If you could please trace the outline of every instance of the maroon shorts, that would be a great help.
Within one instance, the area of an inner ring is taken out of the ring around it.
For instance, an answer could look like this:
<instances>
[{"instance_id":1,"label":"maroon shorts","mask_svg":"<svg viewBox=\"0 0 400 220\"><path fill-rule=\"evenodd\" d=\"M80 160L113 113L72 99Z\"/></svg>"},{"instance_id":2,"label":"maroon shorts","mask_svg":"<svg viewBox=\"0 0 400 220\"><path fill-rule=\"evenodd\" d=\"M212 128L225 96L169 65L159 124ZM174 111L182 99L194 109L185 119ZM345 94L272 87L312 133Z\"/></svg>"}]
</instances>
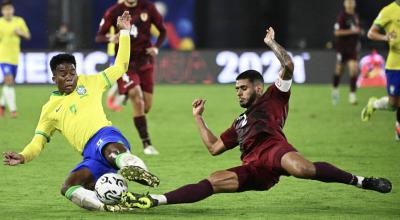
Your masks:
<instances>
[{"instance_id":1,"label":"maroon shorts","mask_svg":"<svg viewBox=\"0 0 400 220\"><path fill-rule=\"evenodd\" d=\"M349 51L345 52L337 51L336 58L337 56L337 63L342 63L340 64L346 63L350 60L358 60L358 52L356 51Z\"/></svg>"},{"instance_id":2,"label":"maroon shorts","mask_svg":"<svg viewBox=\"0 0 400 220\"><path fill-rule=\"evenodd\" d=\"M298 151L288 143L284 144L279 143L267 148L262 149L258 151L253 152L246 156L243 160L243 164L240 166L228 169L228 170L236 173L238 177L239 181L239 187L237 191L240 192L252 190L262 191L267 190L273 186L278 183L280 175L288 175L281 166L281 160L282 156L289 152Z\"/></svg>"},{"instance_id":3,"label":"maroon shorts","mask_svg":"<svg viewBox=\"0 0 400 220\"><path fill-rule=\"evenodd\" d=\"M130 64L129 68L127 73L122 76L117 82L120 95L121 94L127 94L130 89L136 87L134 86L140 85L141 89L145 92L153 94L154 88L154 66L152 58L150 58L145 61L133 61L133 64Z\"/></svg>"}]
</instances>

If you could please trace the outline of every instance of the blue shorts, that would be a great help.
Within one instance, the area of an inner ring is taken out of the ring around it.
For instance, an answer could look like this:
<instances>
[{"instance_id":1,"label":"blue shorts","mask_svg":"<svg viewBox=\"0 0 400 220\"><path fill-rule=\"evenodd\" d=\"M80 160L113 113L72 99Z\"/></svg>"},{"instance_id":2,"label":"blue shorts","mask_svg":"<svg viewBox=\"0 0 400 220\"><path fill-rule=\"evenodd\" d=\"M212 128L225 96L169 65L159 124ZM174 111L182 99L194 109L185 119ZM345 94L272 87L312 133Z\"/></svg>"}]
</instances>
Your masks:
<instances>
[{"instance_id":1,"label":"blue shorts","mask_svg":"<svg viewBox=\"0 0 400 220\"><path fill-rule=\"evenodd\" d=\"M130 145L126 139L117 128L110 126L108 127L104 127L97 132L86 144L82 154L83 156L83 161L76 166L71 172L71 173L79 170L84 168L88 168L91 172L94 177L95 183L104 173L117 173L118 170L113 167L106 159L102 154L103 147L110 143L122 143L130 152Z\"/></svg>"},{"instance_id":2,"label":"blue shorts","mask_svg":"<svg viewBox=\"0 0 400 220\"><path fill-rule=\"evenodd\" d=\"M17 73L17 65L14 65L6 63L0 63L0 67L2 72L4 76L13 76L14 79Z\"/></svg>"},{"instance_id":3,"label":"blue shorts","mask_svg":"<svg viewBox=\"0 0 400 220\"><path fill-rule=\"evenodd\" d=\"M400 70L390 70L386 69L387 87L387 92L389 96L400 96Z\"/></svg>"}]
</instances>

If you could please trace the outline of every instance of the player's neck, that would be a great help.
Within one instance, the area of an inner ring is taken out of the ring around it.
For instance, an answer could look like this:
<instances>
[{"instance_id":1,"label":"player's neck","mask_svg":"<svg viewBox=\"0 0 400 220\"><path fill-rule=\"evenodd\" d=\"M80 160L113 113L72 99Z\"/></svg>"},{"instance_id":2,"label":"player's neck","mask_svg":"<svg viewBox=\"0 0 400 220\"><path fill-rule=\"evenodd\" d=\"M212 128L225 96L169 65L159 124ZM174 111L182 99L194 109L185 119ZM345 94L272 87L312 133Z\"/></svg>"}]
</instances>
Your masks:
<instances>
[{"instance_id":1,"label":"player's neck","mask_svg":"<svg viewBox=\"0 0 400 220\"><path fill-rule=\"evenodd\" d=\"M13 17L14 16L8 16L10 17L5 17L3 18L7 21L11 21Z\"/></svg>"},{"instance_id":2,"label":"player's neck","mask_svg":"<svg viewBox=\"0 0 400 220\"><path fill-rule=\"evenodd\" d=\"M345 9L345 11L346 13L351 15L355 14L355 10L353 9Z\"/></svg>"},{"instance_id":3,"label":"player's neck","mask_svg":"<svg viewBox=\"0 0 400 220\"><path fill-rule=\"evenodd\" d=\"M125 1L123 2L125 6L131 8L136 7L138 3L137 4L137 0L136 2L131 4Z\"/></svg>"}]
</instances>

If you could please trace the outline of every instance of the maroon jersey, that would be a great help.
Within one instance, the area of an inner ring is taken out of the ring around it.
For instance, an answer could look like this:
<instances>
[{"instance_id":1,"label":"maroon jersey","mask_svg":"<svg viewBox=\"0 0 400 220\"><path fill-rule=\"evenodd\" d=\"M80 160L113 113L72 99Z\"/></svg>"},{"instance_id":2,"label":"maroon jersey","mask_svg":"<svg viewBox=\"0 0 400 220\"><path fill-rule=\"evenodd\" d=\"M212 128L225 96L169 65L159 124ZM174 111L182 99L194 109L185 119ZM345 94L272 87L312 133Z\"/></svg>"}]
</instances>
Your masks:
<instances>
[{"instance_id":1,"label":"maroon jersey","mask_svg":"<svg viewBox=\"0 0 400 220\"><path fill-rule=\"evenodd\" d=\"M166 30L163 23L163 19L155 7L154 4L146 0L138 0L138 4L134 7L127 7L124 3L116 4L109 8L105 13L100 25L100 27L96 37L96 42L107 42L106 35L108 33L111 26L117 27L117 18L122 15L124 11L129 11L131 18L131 58L137 58L141 56L146 55L146 48L152 47L151 40L151 34L150 32L151 24L154 24L158 30L159 30L160 34L155 45L156 47L160 47L165 38L166 34ZM116 53L118 49L118 45L116 47ZM117 29L116 32L120 32Z\"/></svg>"},{"instance_id":2,"label":"maroon jersey","mask_svg":"<svg viewBox=\"0 0 400 220\"><path fill-rule=\"evenodd\" d=\"M235 120L230 128L221 134L221 139L226 147L229 149L239 145L242 153L241 158L242 159L251 152L259 148L267 148L272 146L270 143L282 142L287 143L287 141L282 129L283 129L288 113L288 104L290 96L290 92L281 92L273 83L254 105L250 107Z\"/></svg>"},{"instance_id":3,"label":"maroon jersey","mask_svg":"<svg viewBox=\"0 0 400 220\"><path fill-rule=\"evenodd\" d=\"M336 50L339 52L345 53L345 52L349 53L353 53L358 51L360 46L360 35L358 34L354 34L352 35L342 36L336 37ZM356 27L360 27L358 15L356 14L352 15L345 13L347 12L342 11L338 16L334 27L335 30L343 29L347 29L349 30Z\"/></svg>"}]
</instances>

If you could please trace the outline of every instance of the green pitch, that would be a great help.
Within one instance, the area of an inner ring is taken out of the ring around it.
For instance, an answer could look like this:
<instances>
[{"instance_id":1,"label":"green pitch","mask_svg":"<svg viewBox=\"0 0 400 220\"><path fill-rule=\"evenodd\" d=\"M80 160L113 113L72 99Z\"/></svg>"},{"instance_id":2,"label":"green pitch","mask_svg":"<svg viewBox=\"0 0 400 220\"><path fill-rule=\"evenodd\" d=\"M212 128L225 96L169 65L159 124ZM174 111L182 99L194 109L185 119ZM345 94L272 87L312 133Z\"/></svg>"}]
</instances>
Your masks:
<instances>
[{"instance_id":1,"label":"green pitch","mask_svg":"<svg viewBox=\"0 0 400 220\"><path fill-rule=\"evenodd\" d=\"M15 167L0 166L0 219L198 219L400 219L400 170L399 166L400 154L400 143L394 141L394 126L395 114L391 112L376 112L369 123L361 123L360 112L368 97L374 95L379 97L385 94L384 88L360 89L358 93L359 106L350 106L347 102L348 87L342 87L340 104L334 107L330 104L330 86L295 86L291 98L289 115L285 128L288 139L304 156L313 161L327 161L358 175L389 177L393 184L393 191L389 194L381 194L340 184L329 184L289 177L282 177L280 183L269 191L232 194L220 194L195 204L164 206L152 209L120 214L92 212L81 209L60 195L60 187L69 172L81 159L80 155L73 150L62 136L58 132L37 159L28 164ZM210 156L200 140L191 114L191 102L196 97L202 97L207 99L205 118L210 128L218 135L225 130L242 110L238 105L233 85L221 86L176 86L158 85L156 89L153 109L148 117L149 128L153 143L160 152L161 156L147 156L143 155L137 133L133 126L130 107L125 107L122 113L106 112L115 126L119 128L132 144L134 153L139 155L147 164L150 169L161 178L161 186L155 190L133 183L129 186L132 191L159 193L170 191L184 184L198 182L214 171L240 165L239 150L235 149L220 156L214 157ZM0 151L20 150L30 141L40 113L41 105L45 103L54 87L46 86L19 86L16 91L19 110L19 119L11 119L8 115L0 121Z\"/></svg>"}]
</instances>

